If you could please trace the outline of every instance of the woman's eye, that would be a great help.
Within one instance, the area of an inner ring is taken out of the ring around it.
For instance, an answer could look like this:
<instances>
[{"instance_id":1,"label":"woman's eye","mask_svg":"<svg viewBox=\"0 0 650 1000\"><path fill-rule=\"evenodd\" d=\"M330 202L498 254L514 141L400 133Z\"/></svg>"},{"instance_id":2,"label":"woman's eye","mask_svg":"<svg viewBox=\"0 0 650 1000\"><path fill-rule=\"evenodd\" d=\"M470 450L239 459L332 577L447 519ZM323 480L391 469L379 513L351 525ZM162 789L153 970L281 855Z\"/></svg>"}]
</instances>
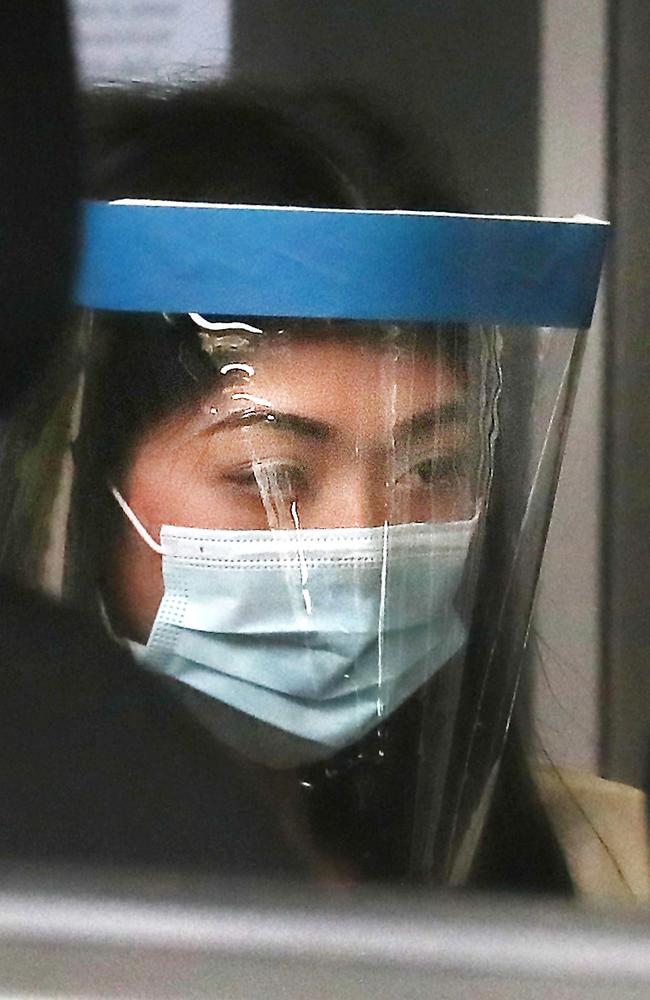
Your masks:
<instances>
[{"instance_id":1,"label":"woman's eye","mask_svg":"<svg viewBox=\"0 0 650 1000\"><path fill-rule=\"evenodd\" d=\"M456 456L438 456L424 460L411 467L404 478L406 480L415 480L416 485L422 485L430 489L441 488L447 488L451 485L456 485L463 476L465 471L463 459Z\"/></svg>"},{"instance_id":2,"label":"woman's eye","mask_svg":"<svg viewBox=\"0 0 650 1000\"><path fill-rule=\"evenodd\" d=\"M277 499L288 500L293 499L305 489L307 477L304 469L296 465L274 463L256 462L246 468L230 473L226 478L232 483L243 490L256 496L267 495Z\"/></svg>"}]
</instances>

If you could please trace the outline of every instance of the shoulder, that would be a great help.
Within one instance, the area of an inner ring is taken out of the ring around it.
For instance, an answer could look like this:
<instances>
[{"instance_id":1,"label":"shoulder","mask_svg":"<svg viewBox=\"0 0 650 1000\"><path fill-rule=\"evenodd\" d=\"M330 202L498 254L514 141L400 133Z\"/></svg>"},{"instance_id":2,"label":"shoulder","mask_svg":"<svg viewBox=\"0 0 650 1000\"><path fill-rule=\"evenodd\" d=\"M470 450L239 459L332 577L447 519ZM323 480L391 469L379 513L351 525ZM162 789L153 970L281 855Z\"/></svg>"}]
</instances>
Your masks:
<instances>
[{"instance_id":1,"label":"shoulder","mask_svg":"<svg viewBox=\"0 0 650 1000\"><path fill-rule=\"evenodd\" d=\"M650 902L650 855L645 795L638 789L577 770L549 767L537 767L535 774L538 789L564 854L579 895L590 901L606 903L615 902Z\"/></svg>"}]
</instances>

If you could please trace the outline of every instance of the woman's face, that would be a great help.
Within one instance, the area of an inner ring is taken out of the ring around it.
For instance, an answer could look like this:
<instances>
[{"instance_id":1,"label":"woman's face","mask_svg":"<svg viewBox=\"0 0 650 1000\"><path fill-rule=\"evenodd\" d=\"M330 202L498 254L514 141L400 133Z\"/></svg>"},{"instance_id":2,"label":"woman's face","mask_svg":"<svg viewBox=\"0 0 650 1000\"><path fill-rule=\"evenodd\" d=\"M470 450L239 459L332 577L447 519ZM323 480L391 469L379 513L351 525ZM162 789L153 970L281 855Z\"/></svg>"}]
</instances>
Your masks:
<instances>
[{"instance_id":1,"label":"woman's face","mask_svg":"<svg viewBox=\"0 0 650 1000\"><path fill-rule=\"evenodd\" d=\"M135 447L128 472L119 485L124 498L156 541L163 523L211 529L260 529L362 527L391 523L458 520L474 515L468 452L470 446L466 408L466 382L464 372L443 359L404 344L369 342L350 336L331 336L321 339L288 337L260 343L250 363L223 364L217 386L189 411L178 412L146 432ZM129 637L145 643L163 593L161 558L144 543L125 519L113 568L111 609L120 630Z\"/></svg>"}]
</instances>

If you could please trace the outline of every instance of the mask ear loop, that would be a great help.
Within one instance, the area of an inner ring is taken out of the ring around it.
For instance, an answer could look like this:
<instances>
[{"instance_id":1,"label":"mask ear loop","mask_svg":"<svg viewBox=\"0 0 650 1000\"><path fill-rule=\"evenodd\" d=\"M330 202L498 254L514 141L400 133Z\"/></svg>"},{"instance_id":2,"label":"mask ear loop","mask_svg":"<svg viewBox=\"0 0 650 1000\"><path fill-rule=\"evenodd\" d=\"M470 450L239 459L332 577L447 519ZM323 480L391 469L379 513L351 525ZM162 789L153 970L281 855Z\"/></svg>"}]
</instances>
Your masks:
<instances>
[{"instance_id":1,"label":"mask ear loop","mask_svg":"<svg viewBox=\"0 0 650 1000\"><path fill-rule=\"evenodd\" d=\"M152 550L161 555L165 555L165 549L158 543L153 538L139 520L131 508L119 492L113 485L109 484L110 491L116 501L138 534L142 539Z\"/></svg>"}]
</instances>

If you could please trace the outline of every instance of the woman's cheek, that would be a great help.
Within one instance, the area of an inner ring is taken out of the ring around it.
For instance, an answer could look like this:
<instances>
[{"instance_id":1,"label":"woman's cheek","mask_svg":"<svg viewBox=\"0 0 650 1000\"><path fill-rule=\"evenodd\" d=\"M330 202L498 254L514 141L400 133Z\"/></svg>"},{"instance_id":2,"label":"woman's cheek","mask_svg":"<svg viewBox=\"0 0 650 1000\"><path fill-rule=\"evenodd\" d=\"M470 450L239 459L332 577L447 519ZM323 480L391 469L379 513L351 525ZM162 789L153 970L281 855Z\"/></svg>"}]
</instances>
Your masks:
<instances>
[{"instance_id":1,"label":"woman's cheek","mask_svg":"<svg viewBox=\"0 0 650 1000\"><path fill-rule=\"evenodd\" d=\"M133 532L130 537L124 538L117 550L112 582L109 612L115 629L120 635L144 644L148 639L163 593L162 557L151 549Z\"/></svg>"}]
</instances>

